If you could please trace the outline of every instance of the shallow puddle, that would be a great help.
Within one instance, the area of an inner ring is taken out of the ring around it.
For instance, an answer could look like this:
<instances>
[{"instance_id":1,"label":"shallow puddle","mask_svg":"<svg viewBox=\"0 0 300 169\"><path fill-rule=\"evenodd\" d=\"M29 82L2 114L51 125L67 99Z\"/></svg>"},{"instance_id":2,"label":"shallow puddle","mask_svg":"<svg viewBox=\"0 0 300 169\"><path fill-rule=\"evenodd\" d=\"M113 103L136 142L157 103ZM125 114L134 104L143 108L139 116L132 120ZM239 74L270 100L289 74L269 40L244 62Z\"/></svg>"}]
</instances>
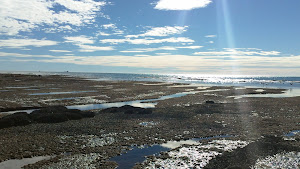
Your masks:
<instances>
[{"instance_id":1,"label":"shallow puddle","mask_svg":"<svg viewBox=\"0 0 300 169\"><path fill-rule=\"evenodd\" d=\"M114 161L118 163L119 166L118 169L127 169L131 168L138 162L142 162L146 159L145 156L153 155L157 155L161 152L171 150L168 148L166 148L159 145L155 145L151 146L147 146L143 148L133 147L132 150L129 151L125 154L111 158L110 161Z\"/></svg>"},{"instance_id":2,"label":"shallow puddle","mask_svg":"<svg viewBox=\"0 0 300 169\"><path fill-rule=\"evenodd\" d=\"M300 130L294 130L286 134L285 135L285 136L290 137L292 137L299 133L300 133Z\"/></svg>"},{"instance_id":3,"label":"shallow puddle","mask_svg":"<svg viewBox=\"0 0 300 169\"><path fill-rule=\"evenodd\" d=\"M189 94L194 94L198 92L181 92L183 93L178 93L170 95L159 97L161 98L155 99L137 100L133 101L121 102L109 103L95 104L79 105L67 106L67 108L72 109L86 110L103 109L113 107L121 107L125 105L128 105L136 107L149 108L153 108L158 104L154 101L159 101L168 99L181 97L185 96Z\"/></svg>"},{"instance_id":4,"label":"shallow puddle","mask_svg":"<svg viewBox=\"0 0 300 169\"><path fill-rule=\"evenodd\" d=\"M195 94L199 92L200 91L195 91L197 92L185 92L173 94L171 95L163 96L157 99L153 99L139 100L123 102L108 103L94 104L87 104L81 105L65 106L69 109L71 109L88 110L103 109L107 108L116 107L121 107L127 105L144 108L154 108L157 104L156 100L157 101L159 101L168 99L181 97L185 96L189 94ZM31 109L29 110L20 110L5 112L0 112L1 113L7 113L12 114L18 112L25 112L30 113L35 110ZM75 98L73 98L63 98L59 100L71 100ZM45 93L38 93L34 95L42 95ZM53 93L57 93L61 94L64 92L51 92ZM87 92L95 92L93 91L84 91ZM44 94L48 94L50 93L46 93Z\"/></svg>"},{"instance_id":5,"label":"shallow puddle","mask_svg":"<svg viewBox=\"0 0 300 169\"><path fill-rule=\"evenodd\" d=\"M22 112L31 113L35 110L39 110L37 109L31 109L27 110L19 110L4 112L0 112L1 115L2 113L5 114L13 114L18 112ZM1 169L1 168L0 167L0 169Z\"/></svg>"},{"instance_id":6,"label":"shallow puddle","mask_svg":"<svg viewBox=\"0 0 300 169\"><path fill-rule=\"evenodd\" d=\"M140 162L140 163L146 160L145 156L155 155L159 155L160 152L165 152L170 150L181 146L185 144L188 145L199 145L201 140L204 140L216 138L219 138L232 137L228 135L222 135L220 136L206 137L190 139L190 140L173 141L169 141L160 145L146 146L142 148L134 147L126 153L119 156L114 157L110 159L110 161L114 161L118 163L119 167L117 168L122 169L132 168L136 163Z\"/></svg>"},{"instance_id":7,"label":"shallow puddle","mask_svg":"<svg viewBox=\"0 0 300 169\"><path fill-rule=\"evenodd\" d=\"M0 163L0 168L3 169L20 169L24 166L29 164L33 164L39 161L43 160L47 160L51 158L51 156L39 156L37 157L28 158L18 159L14 159L5 161Z\"/></svg>"},{"instance_id":8,"label":"shallow puddle","mask_svg":"<svg viewBox=\"0 0 300 169\"><path fill-rule=\"evenodd\" d=\"M278 94L250 94L246 95L232 96L228 96L233 98L235 99L239 99L247 97L261 97L278 98L283 98L292 97L296 97L300 96L300 89L292 88L294 89L291 89L287 90L282 93Z\"/></svg>"}]
</instances>

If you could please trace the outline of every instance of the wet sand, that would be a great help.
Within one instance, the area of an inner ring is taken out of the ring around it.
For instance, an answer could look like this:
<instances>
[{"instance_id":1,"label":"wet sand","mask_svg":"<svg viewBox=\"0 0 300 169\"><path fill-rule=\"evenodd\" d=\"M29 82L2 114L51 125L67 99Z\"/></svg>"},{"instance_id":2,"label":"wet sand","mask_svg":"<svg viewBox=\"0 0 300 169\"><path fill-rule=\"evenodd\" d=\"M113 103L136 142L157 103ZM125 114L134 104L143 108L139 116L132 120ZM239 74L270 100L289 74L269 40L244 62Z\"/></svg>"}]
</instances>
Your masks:
<instances>
[{"instance_id":1,"label":"wet sand","mask_svg":"<svg viewBox=\"0 0 300 169\"><path fill-rule=\"evenodd\" d=\"M245 167L253 165L257 159L292 150L299 152L299 133L292 137L284 138L285 134L293 130L300 130L300 97L273 98L255 97L248 97L236 99L232 96L252 94L277 94L282 93L284 89L268 89L260 90L256 88L225 87L220 86L216 87L191 86L186 84L180 84L149 82L117 81L94 81L72 77L5 74L0 74L0 111L3 112L26 109L32 109L60 105L66 106L92 104L151 99L156 99L168 95L190 91L195 93L179 97L156 101L157 105L153 108L151 114L126 114L122 112L107 112L99 110L91 110L96 113L96 117L50 124L42 123L0 129L0 162L12 159L19 159L40 156L50 156L54 158L28 165L24 168L47 168L54 167L63 168L70 167L81 168L87 165L97 168L113 168L118 165L109 159L127 151L133 146L161 144L171 140L185 140L204 137L223 135L233 136L219 139L253 142L263 146L265 141L282 147L275 151L250 152L248 147L217 155L216 158L225 159L223 164L219 164L220 161L211 160L209 167L224 168L225 160L239 160L237 155L240 150L245 154L249 153L250 163ZM150 164L149 160L156 161L160 158L172 158L169 156L156 157L158 158L149 157L147 162L136 165L136 168L143 168ZM200 143L205 144L218 138L213 138ZM181 145L186 148L192 145ZM254 153L259 154L259 156L250 155ZM0 117L5 115L0 112ZM255 151L260 151L259 147ZM271 139L262 139L267 137Z\"/></svg>"}]
</instances>

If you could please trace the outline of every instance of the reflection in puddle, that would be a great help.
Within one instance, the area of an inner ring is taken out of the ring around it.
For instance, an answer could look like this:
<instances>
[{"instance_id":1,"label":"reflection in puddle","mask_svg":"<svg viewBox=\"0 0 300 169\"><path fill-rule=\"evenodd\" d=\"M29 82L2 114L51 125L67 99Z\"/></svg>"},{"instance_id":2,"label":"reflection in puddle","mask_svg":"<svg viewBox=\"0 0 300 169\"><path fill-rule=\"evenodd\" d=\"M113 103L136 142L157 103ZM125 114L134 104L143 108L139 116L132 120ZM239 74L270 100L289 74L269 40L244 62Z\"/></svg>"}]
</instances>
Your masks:
<instances>
[{"instance_id":1,"label":"reflection in puddle","mask_svg":"<svg viewBox=\"0 0 300 169\"><path fill-rule=\"evenodd\" d=\"M14 159L5 161L0 163L0 168L3 169L20 169L24 166L29 164L33 164L39 161L43 160L47 160L51 158L51 156L39 156L37 157L28 158L18 159Z\"/></svg>"},{"instance_id":2,"label":"reflection in puddle","mask_svg":"<svg viewBox=\"0 0 300 169\"><path fill-rule=\"evenodd\" d=\"M300 134L300 130L294 130L286 134L285 135L285 136L290 137L292 137L298 134L299 132Z\"/></svg>"},{"instance_id":3,"label":"reflection in puddle","mask_svg":"<svg viewBox=\"0 0 300 169\"><path fill-rule=\"evenodd\" d=\"M56 92L42 93L38 93L28 94L31 95L51 95L66 94L70 94L85 93L96 92L98 91L74 91L70 92Z\"/></svg>"}]
</instances>

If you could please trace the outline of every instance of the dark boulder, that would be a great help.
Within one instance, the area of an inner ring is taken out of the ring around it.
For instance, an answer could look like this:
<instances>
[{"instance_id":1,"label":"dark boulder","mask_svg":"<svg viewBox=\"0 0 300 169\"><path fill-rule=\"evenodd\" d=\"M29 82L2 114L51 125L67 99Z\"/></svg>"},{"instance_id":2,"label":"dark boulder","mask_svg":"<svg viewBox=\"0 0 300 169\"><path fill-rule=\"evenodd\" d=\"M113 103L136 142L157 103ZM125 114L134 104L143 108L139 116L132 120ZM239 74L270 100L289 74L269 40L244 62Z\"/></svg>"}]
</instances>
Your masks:
<instances>
[{"instance_id":1,"label":"dark boulder","mask_svg":"<svg viewBox=\"0 0 300 169\"><path fill-rule=\"evenodd\" d=\"M22 126L27 125L31 123L32 123L32 121L26 112L18 112L16 113L2 117L1 119L0 117L0 129L14 126Z\"/></svg>"},{"instance_id":2,"label":"dark boulder","mask_svg":"<svg viewBox=\"0 0 300 169\"><path fill-rule=\"evenodd\" d=\"M75 109L67 109L66 107L62 106L56 106L54 107L43 108L41 109L33 111L30 115L29 115L32 120L38 123L57 123L66 121L71 120L77 120L88 117L93 117L95 113L91 112L83 112L79 110Z\"/></svg>"},{"instance_id":3,"label":"dark boulder","mask_svg":"<svg viewBox=\"0 0 300 169\"><path fill-rule=\"evenodd\" d=\"M207 103L205 104L214 104L216 102L209 100L205 102Z\"/></svg>"},{"instance_id":4,"label":"dark boulder","mask_svg":"<svg viewBox=\"0 0 300 169\"><path fill-rule=\"evenodd\" d=\"M148 109L144 108L136 107L128 105L124 105L126 106L119 107L115 107L104 109L100 112L105 113L116 113L133 114L150 114L152 113L152 109Z\"/></svg>"},{"instance_id":5,"label":"dark boulder","mask_svg":"<svg viewBox=\"0 0 300 169\"><path fill-rule=\"evenodd\" d=\"M18 126L27 125L33 123L57 123L66 121L71 120L78 120L84 118L94 117L96 115L92 112L84 112L80 110L74 109L67 109L66 107L62 106L56 106L52 107L49 107L36 110L29 114L25 112L20 112L5 116L1 118L0 119L0 129L14 126Z\"/></svg>"}]
</instances>

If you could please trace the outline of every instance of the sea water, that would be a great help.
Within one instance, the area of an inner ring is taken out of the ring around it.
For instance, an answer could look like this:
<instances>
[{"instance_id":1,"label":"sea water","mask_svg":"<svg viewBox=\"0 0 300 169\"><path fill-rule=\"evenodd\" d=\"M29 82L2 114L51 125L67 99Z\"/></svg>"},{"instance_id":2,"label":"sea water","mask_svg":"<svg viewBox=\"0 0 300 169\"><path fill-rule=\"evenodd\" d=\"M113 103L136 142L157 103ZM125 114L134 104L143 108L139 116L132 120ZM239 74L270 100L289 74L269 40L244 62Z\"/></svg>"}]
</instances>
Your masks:
<instances>
[{"instance_id":1,"label":"sea water","mask_svg":"<svg viewBox=\"0 0 300 169\"><path fill-rule=\"evenodd\" d=\"M27 72L23 74L55 75L60 75L85 78L90 80L109 81L140 81L157 82L180 83L189 83L189 84L193 83L206 85L219 86L241 86L254 87L277 88L283 88L287 89L292 88L300 88L300 77L266 76L244 75L211 75L189 74L140 74L118 73L95 73L73 72Z\"/></svg>"}]
</instances>

